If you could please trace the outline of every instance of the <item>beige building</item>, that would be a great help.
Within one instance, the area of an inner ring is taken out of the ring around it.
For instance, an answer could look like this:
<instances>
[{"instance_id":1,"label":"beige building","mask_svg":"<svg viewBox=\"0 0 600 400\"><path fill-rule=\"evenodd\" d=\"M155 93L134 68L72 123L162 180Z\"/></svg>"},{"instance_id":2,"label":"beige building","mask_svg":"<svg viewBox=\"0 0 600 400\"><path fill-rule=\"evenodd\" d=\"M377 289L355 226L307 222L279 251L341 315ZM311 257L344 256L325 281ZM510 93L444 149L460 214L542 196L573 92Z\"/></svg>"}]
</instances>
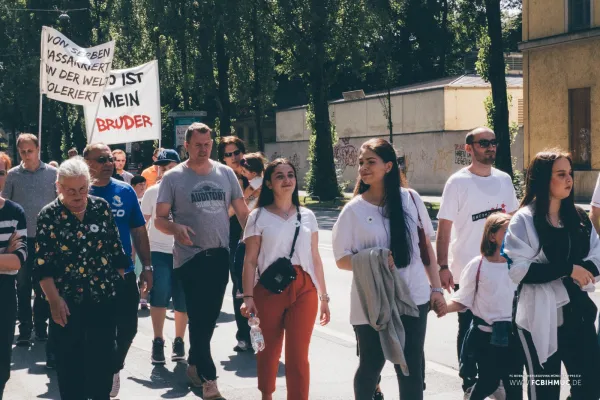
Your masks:
<instances>
[{"instance_id":1,"label":"beige building","mask_svg":"<svg viewBox=\"0 0 600 400\"><path fill-rule=\"evenodd\" d=\"M393 130L393 141L399 156L404 156L410 186L425 194L441 194L448 176L471 162L464 150L464 138L467 131L487 123L484 101L491 93L490 85L477 75L462 75L394 89L391 93L391 103ZM382 92L365 95L360 91L345 94L346 99L331 101L329 107L330 118L335 125L339 139L334 148L337 167L343 173L343 179L353 185L356 179L358 150L363 142L373 137L390 138L385 114L386 96ZM296 166L302 179L308 170L308 141L310 132L306 119L306 107L297 107L276 112L276 142L266 144L267 157L287 156ZM518 122L522 111L518 108L522 101L522 77L509 75L507 79L508 92L512 99L509 112L511 122ZM522 147L517 139L513 152L519 161L518 168L522 169Z\"/></svg>"},{"instance_id":2,"label":"beige building","mask_svg":"<svg viewBox=\"0 0 600 400\"><path fill-rule=\"evenodd\" d=\"M529 162L538 152L549 146L558 146L571 152L574 160L576 198L587 198L591 196L600 166L600 141L595 139L600 133L600 113L597 108L600 103L600 26L600 0L523 0L523 41L520 46L523 53L524 87L524 105L525 163Z\"/></svg>"}]
</instances>

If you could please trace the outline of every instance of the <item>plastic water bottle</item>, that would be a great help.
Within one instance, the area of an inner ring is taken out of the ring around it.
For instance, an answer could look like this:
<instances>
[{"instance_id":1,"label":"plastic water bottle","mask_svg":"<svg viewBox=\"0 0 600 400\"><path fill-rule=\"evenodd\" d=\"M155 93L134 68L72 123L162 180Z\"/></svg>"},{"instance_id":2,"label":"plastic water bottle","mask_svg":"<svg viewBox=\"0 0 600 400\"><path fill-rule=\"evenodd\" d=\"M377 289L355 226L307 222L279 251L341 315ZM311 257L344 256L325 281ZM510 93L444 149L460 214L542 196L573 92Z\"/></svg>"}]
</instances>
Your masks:
<instances>
[{"instance_id":1,"label":"plastic water bottle","mask_svg":"<svg viewBox=\"0 0 600 400\"><path fill-rule=\"evenodd\" d=\"M254 316L254 314L251 314L248 323L251 328L250 332L250 336L253 349L255 353L264 350L265 346L264 338L262 332L261 328L259 326L260 321L259 318Z\"/></svg>"}]
</instances>

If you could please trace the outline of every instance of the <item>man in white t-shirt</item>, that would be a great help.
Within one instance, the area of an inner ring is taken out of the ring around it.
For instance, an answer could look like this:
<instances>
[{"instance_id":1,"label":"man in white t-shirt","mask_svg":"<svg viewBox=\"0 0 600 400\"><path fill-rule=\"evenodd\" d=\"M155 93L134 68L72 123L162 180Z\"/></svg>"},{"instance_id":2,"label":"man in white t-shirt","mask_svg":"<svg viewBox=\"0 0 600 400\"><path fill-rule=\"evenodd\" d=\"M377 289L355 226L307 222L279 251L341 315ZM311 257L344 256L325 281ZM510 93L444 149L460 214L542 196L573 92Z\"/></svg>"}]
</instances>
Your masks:
<instances>
[{"instance_id":1,"label":"man in white t-shirt","mask_svg":"<svg viewBox=\"0 0 600 400\"><path fill-rule=\"evenodd\" d=\"M462 269L475 257L480 255L480 247L485 221L488 216L496 212L514 213L518 208L518 203L510 175L492 167L496 157L497 141L494 132L488 128L480 127L469 132L466 136L466 150L472 157L471 165L456 172L450 177L445 186L438 215L439 221L436 246L442 286L448 291L457 290ZM457 352L459 357L465 335L472 321L472 313L468 310L458 314L459 326L457 341ZM475 383L475 377L464 377L463 382L463 391Z\"/></svg>"},{"instance_id":2,"label":"man in white t-shirt","mask_svg":"<svg viewBox=\"0 0 600 400\"><path fill-rule=\"evenodd\" d=\"M600 234L600 173L598 178L593 194L591 202L592 209L590 215L591 220L596 232ZM598 322L598 343L600 343L600 315L599 313Z\"/></svg>"},{"instance_id":3,"label":"man in white t-shirt","mask_svg":"<svg viewBox=\"0 0 600 400\"><path fill-rule=\"evenodd\" d=\"M154 278L153 285L150 295L150 301L151 307L150 312L154 333L151 360L154 365L165 364L163 328L169 301L173 300L175 319L175 339L173 343L171 361L178 361L185 360L185 348L183 339L188 321L187 311L183 289L179 277L174 274L173 263L173 248L174 240L172 236L167 235L156 229L154 221L156 217L156 206L160 184L160 180L165 173L179 164L181 160L176 150L167 149L161 151L154 163L158 168L157 176L158 180L156 184L146 190L141 205L142 211L147 222L152 261L154 269Z\"/></svg>"}]
</instances>

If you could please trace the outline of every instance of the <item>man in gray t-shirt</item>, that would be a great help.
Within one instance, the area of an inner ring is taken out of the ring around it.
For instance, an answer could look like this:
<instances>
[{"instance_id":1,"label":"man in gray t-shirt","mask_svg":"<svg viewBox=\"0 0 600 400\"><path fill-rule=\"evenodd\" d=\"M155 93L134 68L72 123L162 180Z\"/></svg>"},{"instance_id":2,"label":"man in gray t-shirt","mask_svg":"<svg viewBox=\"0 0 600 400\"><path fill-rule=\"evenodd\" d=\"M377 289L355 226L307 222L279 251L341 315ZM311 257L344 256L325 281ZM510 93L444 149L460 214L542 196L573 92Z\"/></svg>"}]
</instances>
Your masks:
<instances>
[{"instance_id":1,"label":"man in gray t-shirt","mask_svg":"<svg viewBox=\"0 0 600 400\"><path fill-rule=\"evenodd\" d=\"M187 374L194 386L202 386L204 398L221 398L216 382L216 368L210 352L210 342L221 308L229 276L229 208L232 207L242 226L244 226L249 212L244 200L240 185L232 169L210 159L213 142L210 128L204 124L194 123L187 129L185 144L190 159L166 173L161 182L157 199L155 227L166 234L174 236L174 269L182 283L188 312L190 345Z\"/></svg>"},{"instance_id":2,"label":"man in gray t-shirt","mask_svg":"<svg viewBox=\"0 0 600 400\"><path fill-rule=\"evenodd\" d=\"M9 170L2 193L3 197L17 203L23 207L26 216L28 256L26 263L22 266L17 275L17 293L19 328L19 335L16 345L28 347L31 343L31 335L34 328L37 340L44 341L48 339L47 321L51 315L48 303L43 299L39 281L32 276L35 248L36 226L37 217L42 208L56 199L56 184L57 170L53 167L40 161L38 137L32 134L24 133L19 135L16 144L22 162ZM53 358L50 344L47 348L48 367L53 367ZM33 288L35 296L32 311L31 300L31 294Z\"/></svg>"},{"instance_id":3,"label":"man in gray t-shirt","mask_svg":"<svg viewBox=\"0 0 600 400\"><path fill-rule=\"evenodd\" d=\"M217 248L229 248L229 217L228 210L232 200L240 199L244 196L235 174L232 169L220 163L212 162L212 169L208 175L199 175L184 163L179 165L168 172L162 179L157 202L171 204L171 210L174 222L189 227L195 233L189 236L193 244L189 246L175 240L174 248L174 268L179 268L201 251Z\"/></svg>"}]
</instances>

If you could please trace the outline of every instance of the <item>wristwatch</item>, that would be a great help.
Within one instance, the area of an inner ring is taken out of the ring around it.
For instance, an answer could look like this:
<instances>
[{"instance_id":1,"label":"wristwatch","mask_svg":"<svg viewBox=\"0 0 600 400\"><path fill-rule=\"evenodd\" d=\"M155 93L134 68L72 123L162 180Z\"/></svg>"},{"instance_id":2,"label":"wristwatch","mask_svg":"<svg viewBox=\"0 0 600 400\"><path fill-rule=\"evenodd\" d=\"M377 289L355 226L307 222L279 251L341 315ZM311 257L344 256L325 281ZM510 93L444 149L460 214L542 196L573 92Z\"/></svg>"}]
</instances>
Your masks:
<instances>
[{"instance_id":1,"label":"wristwatch","mask_svg":"<svg viewBox=\"0 0 600 400\"><path fill-rule=\"evenodd\" d=\"M450 268L447 266L449 265L440 265L440 271L443 270Z\"/></svg>"},{"instance_id":2,"label":"wristwatch","mask_svg":"<svg viewBox=\"0 0 600 400\"><path fill-rule=\"evenodd\" d=\"M147 271L153 271L153 266L151 265L147 265L149 266L144 266L144 270Z\"/></svg>"},{"instance_id":3,"label":"wristwatch","mask_svg":"<svg viewBox=\"0 0 600 400\"><path fill-rule=\"evenodd\" d=\"M433 288L431 288L431 293L437 292L442 294L443 296L443 288L435 287Z\"/></svg>"},{"instance_id":4,"label":"wristwatch","mask_svg":"<svg viewBox=\"0 0 600 400\"><path fill-rule=\"evenodd\" d=\"M321 294L319 297L320 301L325 302L330 302L330 298L328 294L324 293L326 294Z\"/></svg>"}]
</instances>

